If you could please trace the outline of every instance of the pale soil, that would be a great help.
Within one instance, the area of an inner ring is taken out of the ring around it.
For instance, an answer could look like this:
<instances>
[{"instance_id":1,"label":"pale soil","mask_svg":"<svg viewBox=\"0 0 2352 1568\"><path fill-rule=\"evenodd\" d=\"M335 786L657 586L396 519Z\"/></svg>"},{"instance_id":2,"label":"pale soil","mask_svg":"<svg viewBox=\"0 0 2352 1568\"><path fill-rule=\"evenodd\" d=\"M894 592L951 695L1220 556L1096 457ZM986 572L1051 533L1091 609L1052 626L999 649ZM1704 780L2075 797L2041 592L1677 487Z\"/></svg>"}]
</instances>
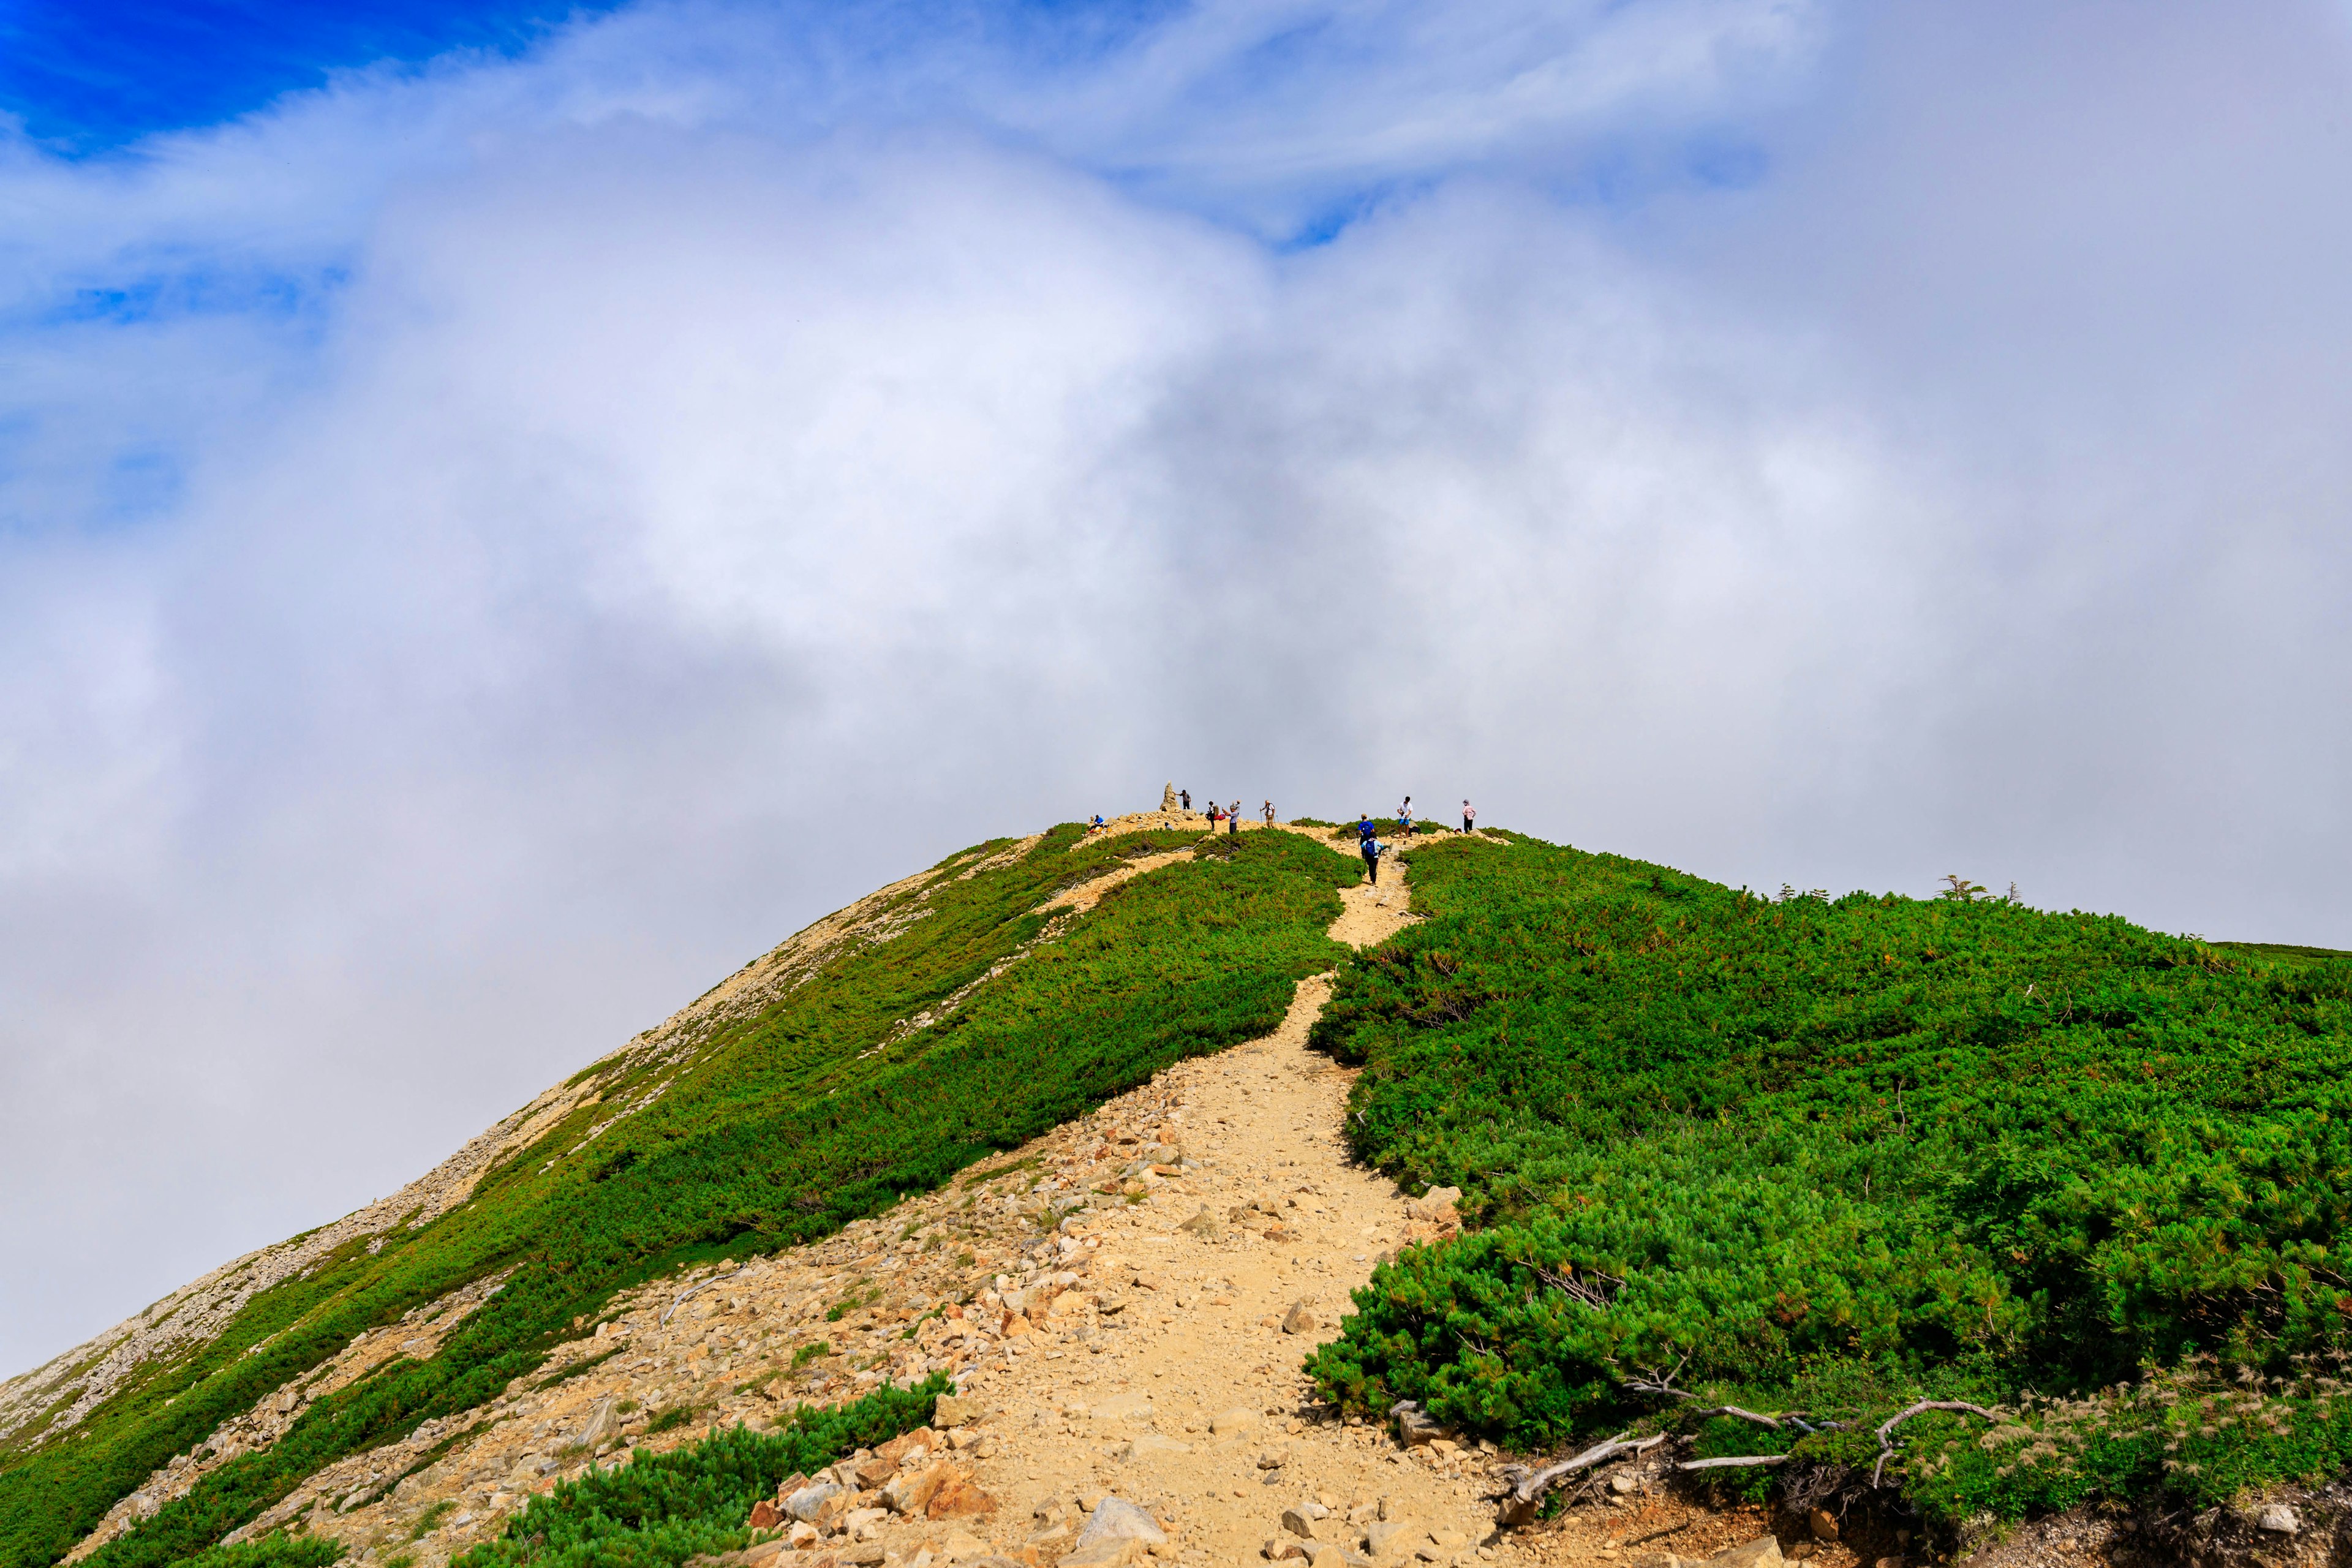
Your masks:
<instances>
[{"instance_id":1,"label":"pale soil","mask_svg":"<svg viewBox=\"0 0 2352 1568\"><path fill-rule=\"evenodd\" d=\"M1173 1563L1259 1565L1286 1509L1321 1503L1320 1538L1357 1553L1369 1515L1419 1522L1388 1545L1382 1566L1484 1562L1670 1563L1758 1536L1760 1514L1696 1510L1644 1488L1625 1498L1591 1488L1571 1519L1497 1536L1493 1528L1496 1458L1444 1444L1403 1451L1385 1426L1339 1422L1315 1403L1300 1367L1385 1254L1447 1228L1451 1215L1421 1215L1391 1182L1351 1162L1340 1133L1351 1074L1305 1047L1330 981L1304 980L1280 1028L1264 1039L1174 1067L1143 1088L828 1240L751 1263L698 1269L635 1291L505 1398L322 1473L239 1535L249 1537L294 1521L349 1543L353 1563L386 1564L404 1555L428 1568L500 1530L530 1494L641 1447L660 1452L735 1421L768 1426L801 1399L832 1404L876 1385L947 1371L984 1414L954 1434L960 1461L997 1504L993 1515L941 1521L877 1521L858 1542L887 1568L995 1553L1048 1565L1071 1543L1068 1507L1114 1494L1147 1507L1175 1537L1159 1554ZM1379 888L1348 887L1331 934L1358 947L1384 940L1413 919L1402 867L1389 861ZM767 1566L839 1564L851 1542L837 1536ZM648 1417L681 1408L693 1419L649 1436ZM1853 1557L1832 1546L1815 1560L1840 1568Z\"/></svg>"}]
</instances>

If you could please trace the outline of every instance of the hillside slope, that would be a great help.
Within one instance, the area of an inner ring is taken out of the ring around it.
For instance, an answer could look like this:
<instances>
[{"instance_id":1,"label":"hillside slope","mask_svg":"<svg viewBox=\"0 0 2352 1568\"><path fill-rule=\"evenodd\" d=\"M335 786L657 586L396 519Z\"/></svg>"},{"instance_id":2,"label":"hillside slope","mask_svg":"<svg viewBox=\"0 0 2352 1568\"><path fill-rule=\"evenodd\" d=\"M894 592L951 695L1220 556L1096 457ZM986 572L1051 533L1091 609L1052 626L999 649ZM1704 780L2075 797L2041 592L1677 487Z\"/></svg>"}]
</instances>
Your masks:
<instances>
[{"instance_id":1,"label":"hillside slope","mask_svg":"<svg viewBox=\"0 0 2352 1568\"><path fill-rule=\"evenodd\" d=\"M533 1370L618 1290L701 1258L820 1237L1095 1106L1172 1062L1272 1030L1301 976L1330 967L1340 950L1325 936L1351 869L1322 846L1284 832L1204 842L1195 829L1088 838L1075 826L975 847L821 921L486 1133L428 1177L368 1210L224 1268L0 1393L0 1565L53 1563L135 1492L140 1522L96 1554L102 1563L167 1563L224 1537L327 1465L483 1404Z\"/></svg>"},{"instance_id":2,"label":"hillside slope","mask_svg":"<svg viewBox=\"0 0 2352 1568\"><path fill-rule=\"evenodd\" d=\"M2100 1499L2151 1510L2135 1549L2186 1561L2181 1539L2146 1532L2352 1463L2352 964L2319 952L2222 948L1999 899L1768 898L1525 837L1433 835L1376 897L1322 829L1200 835L1197 825L1129 819L966 850L819 923L503 1122L386 1203L220 1270L0 1394L0 1564L163 1563L285 1525L306 1531L287 1563L341 1542L377 1564L674 1564L742 1544L748 1499L851 1444L919 1420L950 1376L991 1398L989 1506L1035 1504L982 1541L887 1520L814 1568L1019 1552L1044 1568L1076 1490L1150 1490L1188 1529L1164 1556L1229 1563L1285 1488L1447 1568L1478 1541L1477 1498L1508 1489L1498 1458L1377 1439L1392 1405L1408 1399L1465 1442L1582 1447L1598 1434L1655 1434L1540 1538L1523 1530L1477 1547L1481 1557L1583 1560L1672 1537L1678 1551L1757 1527L1761 1500L1801 1535L1843 1520L1852 1540L1791 1542L1834 1565L1860 1542L1946 1551L1984 1521L2057 1513ZM794 1415L793 1400L859 1400L844 1415ZM1391 1505L1421 1536L1363 1526Z\"/></svg>"}]
</instances>

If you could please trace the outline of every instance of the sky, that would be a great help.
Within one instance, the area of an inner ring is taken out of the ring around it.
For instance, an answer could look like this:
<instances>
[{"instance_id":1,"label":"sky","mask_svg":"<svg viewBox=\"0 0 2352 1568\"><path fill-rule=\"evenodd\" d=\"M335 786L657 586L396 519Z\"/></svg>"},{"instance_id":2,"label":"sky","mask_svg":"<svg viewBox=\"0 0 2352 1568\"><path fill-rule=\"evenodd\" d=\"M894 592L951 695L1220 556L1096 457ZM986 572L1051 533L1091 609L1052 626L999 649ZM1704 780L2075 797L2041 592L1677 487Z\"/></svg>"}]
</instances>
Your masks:
<instances>
[{"instance_id":1,"label":"sky","mask_svg":"<svg viewBox=\"0 0 2352 1568\"><path fill-rule=\"evenodd\" d=\"M2172 931L2352 948L2352 7L2105 0L1542 0L1073 4L659 0L601 6L0 2L0 1373L32 1366L223 1260L364 1205L825 910L981 838L1155 804L1161 785L1328 817L1415 803L1752 887L1932 892L1945 874Z\"/></svg>"}]
</instances>

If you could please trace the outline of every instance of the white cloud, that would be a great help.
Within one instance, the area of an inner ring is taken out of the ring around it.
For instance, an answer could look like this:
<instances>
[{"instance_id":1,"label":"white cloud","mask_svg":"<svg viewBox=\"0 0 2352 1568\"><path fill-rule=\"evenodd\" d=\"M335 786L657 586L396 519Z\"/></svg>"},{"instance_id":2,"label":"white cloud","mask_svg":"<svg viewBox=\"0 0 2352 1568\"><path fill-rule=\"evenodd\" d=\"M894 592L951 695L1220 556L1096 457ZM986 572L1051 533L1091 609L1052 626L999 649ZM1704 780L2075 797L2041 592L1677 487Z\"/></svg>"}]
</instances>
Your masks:
<instances>
[{"instance_id":1,"label":"white cloud","mask_svg":"<svg viewBox=\"0 0 2352 1568\"><path fill-rule=\"evenodd\" d=\"M2236 36L2240 69L2292 55L2298 86L2269 105L2213 87L2260 181L2179 128L2137 150L2107 124L2213 72L2212 24L2167 10L2154 47L2110 58L2115 16L2012 49L1983 28L1843 20L1815 6L1686 4L1533 8L1193 7L1129 33L1075 39L993 14L649 6L569 30L531 58L375 74L100 165L8 150L0 200L48 216L11 231L0 356L0 1189L1 1363L26 1363L226 1255L367 1199L813 915L965 841L1153 797L1160 781L1325 812L1475 795L1486 818L1753 882L1925 887L1944 869L2216 933L2352 942L2326 870L2342 847L2343 709L2340 225L2305 201L2342 167L2316 104L2343 68L2339 32ZM1767 176L1734 193L1687 172L1694 142L1751 142ZM2197 279L2263 280L2219 323L2177 313ZM1267 245L1358 197L1359 218L1328 246ZM2077 199L2090 167L2129 201ZM2265 241L2291 216L2299 259Z\"/></svg>"}]
</instances>

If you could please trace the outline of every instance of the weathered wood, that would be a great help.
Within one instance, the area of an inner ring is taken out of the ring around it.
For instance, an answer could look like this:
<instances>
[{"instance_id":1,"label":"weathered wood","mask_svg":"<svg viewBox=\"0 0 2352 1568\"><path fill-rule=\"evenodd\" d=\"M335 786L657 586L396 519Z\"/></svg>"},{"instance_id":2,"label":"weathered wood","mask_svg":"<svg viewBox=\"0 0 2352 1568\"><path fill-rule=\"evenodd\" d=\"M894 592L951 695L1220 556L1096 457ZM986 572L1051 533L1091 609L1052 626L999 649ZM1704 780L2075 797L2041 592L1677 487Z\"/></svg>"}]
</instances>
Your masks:
<instances>
[{"instance_id":1,"label":"weathered wood","mask_svg":"<svg viewBox=\"0 0 2352 1568\"><path fill-rule=\"evenodd\" d=\"M1776 1466L1786 1462L1790 1456L1785 1454L1750 1456L1719 1457L1680 1463L1675 1468L1682 1471L1695 1471L1719 1468Z\"/></svg>"},{"instance_id":2,"label":"weathered wood","mask_svg":"<svg viewBox=\"0 0 2352 1568\"><path fill-rule=\"evenodd\" d=\"M1568 1458L1537 1471L1520 1473L1514 1488L1502 1498L1497 1522L1504 1527L1517 1526L1532 1517L1545 1492L1560 1479L1624 1454L1639 1454L1666 1440L1664 1434L1639 1439L1622 1436L1605 1441Z\"/></svg>"},{"instance_id":3,"label":"weathered wood","mask_svg":"<svg viewBox=\"0 0 2352 1568\"><path fill-rule=\"evenodd\" d=\"M1920 1414L1931 1411L1950 1411L1969 1413L1996 1423L2000 1418L1992 1410L1967 1402L1922 1400L1912 1405L1880 1425L1875 1432L1882 1450L1874 1469L1872 1482L1874 1488L1881 1483L1884 1465L1895 1453L1891 1434L1895 1427Z\"/></svg>"}]
</instances>

